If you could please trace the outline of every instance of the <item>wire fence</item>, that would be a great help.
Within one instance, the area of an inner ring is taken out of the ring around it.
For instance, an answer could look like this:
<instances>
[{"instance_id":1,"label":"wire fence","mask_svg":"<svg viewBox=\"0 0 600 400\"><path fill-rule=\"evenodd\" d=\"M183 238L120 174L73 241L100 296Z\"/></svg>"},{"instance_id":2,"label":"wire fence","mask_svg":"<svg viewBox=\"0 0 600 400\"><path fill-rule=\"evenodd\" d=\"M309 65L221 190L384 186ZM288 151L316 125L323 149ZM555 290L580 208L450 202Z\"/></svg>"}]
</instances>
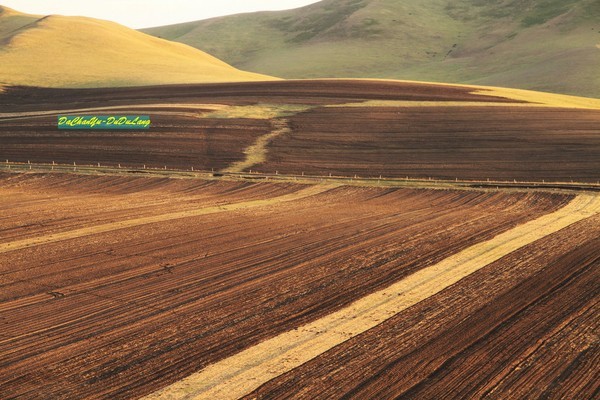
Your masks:
<instances>
[{"instance_id":1,"label":"wire fence","mask_svg":"<svg viewBox=\"0 0 600 400\"><path fill-rule=\"evenodd\" d=\"M247 179L278 180L289 180L301 182L336 182L350 184L364 184L386 186L438 186L481 188L524 188L531 189L535 188L600 191L600 180L596 182L557 181L547 180L536 181L502 180L494 179L476 180L456 178L452 179L443 179L431 177L386 177L382 174L375 176L361 176L357 174L347 175L337 175L330 173L321 175L302 172L298 173L262 172L254 170L243 172L227 172L212 168L210 170L191 166L187 168L141 164L135 165L128 165L124 163L96 163L90 164L73 162L67 163L59 163L54 161L46 163L9 161L5 160L0 165L0 170L16 172L51 172L101 174L134 174L165 175L204 178L218 178L225 177Z\"/></svg>"}]
</instances>

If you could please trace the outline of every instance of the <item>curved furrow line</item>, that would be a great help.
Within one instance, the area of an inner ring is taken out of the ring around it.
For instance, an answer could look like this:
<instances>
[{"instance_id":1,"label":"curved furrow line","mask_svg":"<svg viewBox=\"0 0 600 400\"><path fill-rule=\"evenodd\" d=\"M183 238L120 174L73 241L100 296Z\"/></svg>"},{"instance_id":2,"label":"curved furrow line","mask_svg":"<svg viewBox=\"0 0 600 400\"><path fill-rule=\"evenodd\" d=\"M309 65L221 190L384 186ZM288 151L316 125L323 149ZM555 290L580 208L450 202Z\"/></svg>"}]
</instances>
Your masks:
<instances>
[{"instance_id":1,"label":"curved furrow line","mask_svg":"<svg viewBox=\"0 0 600 400\"><path fill-rule=\"evenodd\" d=\"M298 191L298 192L264 200L256 200L210 207L193 210L151 216L116 222L78 229L71 231L52 234L44 236L5 243L0 243L0 253L2 253L35 246L102 233L109 232L121 229L144 225L189 217L250 208L268 206L282 202L291 201L318 194L330 190L335 185L315 185Z\"/></svg>"}]
</instances>

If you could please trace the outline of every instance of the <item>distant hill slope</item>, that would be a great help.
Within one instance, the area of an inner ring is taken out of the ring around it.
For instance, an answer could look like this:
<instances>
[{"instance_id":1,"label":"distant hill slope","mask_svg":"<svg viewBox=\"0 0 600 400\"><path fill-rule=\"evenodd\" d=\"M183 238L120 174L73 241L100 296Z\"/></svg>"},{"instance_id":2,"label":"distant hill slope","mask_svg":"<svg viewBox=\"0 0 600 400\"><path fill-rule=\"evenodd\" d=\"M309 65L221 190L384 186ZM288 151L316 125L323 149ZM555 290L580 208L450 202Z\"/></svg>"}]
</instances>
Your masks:
<instances>
[{"instance_id":1,"label":"distant hill slope","mask_svg":"<svg viewBox=\"0 0 600 400\"><path fill-rule=\"evenodd\" d=\"M189 46L156 38L111 22L81 17L48 16L44 17L22 14L5 7L0 7L0 84L63 87L129 86L154 84L241 81L274 79L269 77L238 70L212 56Z\"/></svg>"},{"instance_id":2,"label":"distant hill slope","mask_svg":"<svg viewBox=\"0 0 600 400\"><path fill-rule=\"evenodd\" d=\"M309 6L290 11L243 14L144 30L148 33L203 49L239 68L287 78L336 77L389 78L468 83L515 87L596 97L600 96L600 0L352 0L325 0Z\"/></svg>"}]
</instances>

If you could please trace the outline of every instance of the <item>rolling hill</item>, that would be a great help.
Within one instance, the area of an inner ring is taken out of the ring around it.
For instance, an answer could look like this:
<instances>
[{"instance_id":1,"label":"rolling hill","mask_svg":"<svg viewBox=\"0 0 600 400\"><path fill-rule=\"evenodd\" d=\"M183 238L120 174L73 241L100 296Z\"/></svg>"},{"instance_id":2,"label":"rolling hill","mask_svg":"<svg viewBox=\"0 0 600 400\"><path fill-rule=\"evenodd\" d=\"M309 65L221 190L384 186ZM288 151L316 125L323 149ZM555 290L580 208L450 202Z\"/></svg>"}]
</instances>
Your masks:
<instances>
[{"instance_id":1,"label":"rolling hill","mask_svg":"<svg viewBox=\"0 0 600 400\"><path fill-rule=\"evenodd\" d=\"M86 87L129 86L176 83L242 81L275 79L267 76L240 71L212 56L189 46L156 38L111 22L82 17L44 16L26 15L0 5L0 85L24 85L54 87Z\"/></svg>"},{"instance_id":2,"label":"rolling hill","mask_svg":"<svg viewBox=\"0 0 600 400\"><path fill-rule=\"evenodd\" d=\"M147 33L200 48L239 68L286 78L348 77L404 79L514 87L594 97L600 97L600 2L596 0L503 0L495 2L476 0L326 0L301 8L287 11L250 13L143 30Z\"/></svg>"}]
</instances>

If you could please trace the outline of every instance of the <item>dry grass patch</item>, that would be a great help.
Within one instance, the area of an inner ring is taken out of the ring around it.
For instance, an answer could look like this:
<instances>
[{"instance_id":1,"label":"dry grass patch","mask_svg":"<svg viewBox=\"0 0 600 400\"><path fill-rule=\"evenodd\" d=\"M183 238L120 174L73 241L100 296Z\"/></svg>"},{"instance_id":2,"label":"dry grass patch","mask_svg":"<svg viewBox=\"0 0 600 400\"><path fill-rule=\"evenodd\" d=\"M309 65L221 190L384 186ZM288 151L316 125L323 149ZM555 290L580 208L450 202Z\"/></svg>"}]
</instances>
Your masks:
<instances>
[{"instance_id":1,"label":"dry grass patch","mask_svg":"<svg viewBox=\"0 0 600 400\"><path fill-rule=\"evenodd\" d=\"M267 134L260 137L255 143L244 150L245 158L244 160L237 162L222 171L231 173L242 172L249 169L255 165L265 162L267 159L267 147L270 142L276 138L290 132L290 129L286 120L280 119L280 120L272 120L273 130Z\"/></svg>"},{"instance_id":2,"label":"dry grass patch","mask_svg":"<svg viewBox=\"0 0 600 400\"><path fill-rule=\"evenodd\" d=\"M238 119L236 118L259 119L267 120L282 117L290 116L309 109L313 106L304 105L282 104L255 104L257 105L241 106L224 106L218 110L203 115L202 117L209 118Z\"/></svg>"},{"instance_id":3,"label":"dry grass patch","mask_svg":"<svg viewBox=\"0 0 600 400\"><path fill-rule=\"evenodd\" d=\"M596 110L600 109L600 99L590 98L533 91L518 89L490 87L480 87L482 88L473 92L474 93L489 96L498 96L516 100L529 102L552 107L587 109L592 109Z\"/></svg>"},{"instance_id":4,"label":"dry grass patch","mask_svg":"<svg viewBox=\"0 0 600 400\"><path fill-rule=\"evenodd\" d=\"M156 84L271 80L276 79L268 76L241 71L208 54L189 46L153 37L111 22L81 17L48 16L37 20L32 24L20 29L6 38L6 44L0 48L0 75L5 84L19 84L48 87L77 87L130 86Z\"/></svg>"}]
</instances>

